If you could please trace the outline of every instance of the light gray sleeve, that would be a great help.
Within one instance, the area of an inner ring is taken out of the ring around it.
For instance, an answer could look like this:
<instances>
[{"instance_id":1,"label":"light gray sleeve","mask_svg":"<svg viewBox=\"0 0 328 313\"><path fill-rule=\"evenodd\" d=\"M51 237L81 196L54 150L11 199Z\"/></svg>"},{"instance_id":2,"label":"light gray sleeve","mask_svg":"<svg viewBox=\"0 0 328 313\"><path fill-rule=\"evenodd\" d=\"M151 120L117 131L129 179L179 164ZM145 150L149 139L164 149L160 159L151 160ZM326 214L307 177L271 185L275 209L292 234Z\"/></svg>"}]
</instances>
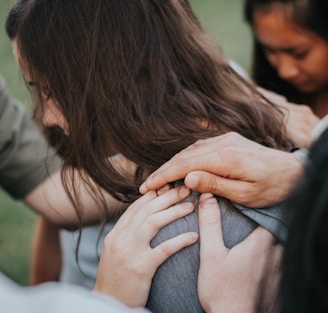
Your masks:
<instances>
[{"instance_id":1,"label":"light gray sleeve","mask_svg":"<svg viewBox=\"0 0 328 313\"><path fill-rule=\"evenodd\" d=\"M191 246L186 248L171 257L159 268L154 277L147 305L150 310L155 313L170 313L175 312L184 313L194 313L203 312L198 298L197 289L197 280L198 276L200 255L199 254L199 242ZM246 213L251 210L240 206L238 210L226 206L223 200L218 198L221 208L223 235L226 246L231 248L244 239L260 224L272 232L278 239L284 237L285 228L280 226L284 220L284 210L275 207L266 209L263 211L253 211L247 217ZM189 231L199 232L197 211L172 223L161 229L152 242L152 246L156 246L160 243L181 233Z\"/></svg>"},{"instance_id":2,"label":"light gray sleeve","mask_svg":"<svg viewBox=\"0 0 328 313\"><path fill-rule=\"evenodd\" d=\"M73 312L86 313L148 313L143 309L130 309L114 299L109 297L91 292L81 287L59 283L49 283L40 285L37 287L21 287L15 284L0 273L1 312L12 313L45 313L69 313Z\"/></svg>"},{"instance_id":3,"label":"light gray sleeve","mask_svg":"<svg viewBox=\"0 0 328 313\"><path fill-rule=\"evenodd\" d=\"M62 254L62 266L60 276L60 280L61 282L83 286L91 290L93 287L97 273L99 260L103 247L103 242L107 234L111 231L117 220L113 220L107 224L101 234L101 224L83 227L78 251L78 264L75 255L78 239L79 231L74 231L60 230L60 238Z\"/></svg>"},{"instance_id":4,"label":"light gray sleeve","mask_svg":"<svg viewBox=\"0 0 328 313\"><path fill-rule=\"evenodd\" d=\"M20 104L10 97L6 89L4 81L0 75L0 184L12 197L20 199L23 198L42 182L47 176L59 168L60 162L59 158L55 157L52 151L48 149L46 141L39 131L37 127Z\"/></svg>"}]
</instances>

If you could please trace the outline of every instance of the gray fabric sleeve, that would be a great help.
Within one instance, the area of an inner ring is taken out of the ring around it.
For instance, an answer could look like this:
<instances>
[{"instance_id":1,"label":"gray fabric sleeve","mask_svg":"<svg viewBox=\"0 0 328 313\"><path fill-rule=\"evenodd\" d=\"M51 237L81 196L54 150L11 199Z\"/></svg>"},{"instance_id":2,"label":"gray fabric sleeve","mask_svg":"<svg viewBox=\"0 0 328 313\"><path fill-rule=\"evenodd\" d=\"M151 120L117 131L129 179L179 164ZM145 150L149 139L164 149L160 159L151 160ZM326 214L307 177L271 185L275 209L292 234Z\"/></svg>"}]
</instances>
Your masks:
<instances>
[{"instance_id":1,"label":"gray fabric sleeve","mask_svg":"<svg viewBox=\"0 0 328 313\"><path fill-rule=\"evenodd\" d=\"M103 242L106 236L113 228L117 220L113 220L107 224L101 233L102 227L101 225L95 225L83 227L80 240L78 252L78 264L76 261L76 257L75 252L78 241L79 231L74 231L60 230L60 239L62 254L62 266L60 276L60 281L67 283L74 284L86 287L91 290L93 288L97 274L99 258L102 252L103 246Z\"/></svg>"},{"instance_id":2,"label":"gray fabric sleeve","mask_svg":"<svg viewBox=\"0 0 328 313\"><path fill-rule=\"evenodd\" d=\"M19 103L13 100L8 93L3 79L0 76L0 184L11 196L18 199L22 199L36 187L50 174L59 169L60 161L48 147L46 141L39 131L37 127Z\"/></svg>"},{"instance_id":3,"label":"gray fabric sleeve","mask_svg":"<svg viewBox=\"0 0 328 313\"><path fill-rule=\"evenodd\" d=\"M186 248L171 257L159 268L154 277L152 284L147 306L154 313L170 313L175 312L184 313L194 313L203 312L198 298L197 289L197 282L200 258L199 251L199 242L191 246ZM279 207L274 207L255 211L239 206L237 210L226 206L223 200L218 198L221 209L223 234L224 240L227 247L232 247L244 239L260 224L274 234L279 240L284 238L286 229L286 224L285 211ZM152 242L152 246L156 246L162 242L179 234L188 231L199 232L197 211L172 223L161 229Z\"/></svg>"}]
</instances>

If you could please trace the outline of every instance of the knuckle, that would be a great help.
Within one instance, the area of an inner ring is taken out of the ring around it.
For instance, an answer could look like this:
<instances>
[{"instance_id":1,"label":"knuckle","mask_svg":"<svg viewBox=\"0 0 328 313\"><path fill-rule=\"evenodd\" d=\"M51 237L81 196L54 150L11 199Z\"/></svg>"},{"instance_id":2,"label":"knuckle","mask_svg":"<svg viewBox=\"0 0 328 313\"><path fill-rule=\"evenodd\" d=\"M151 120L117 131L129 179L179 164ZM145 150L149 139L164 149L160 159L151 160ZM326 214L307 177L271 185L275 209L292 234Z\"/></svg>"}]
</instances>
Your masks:
<instances>
[{"instance_id":1,"label":"knuckle","mask_svg":"<svg viewBox=\"0 0 328 313\"><path fill-rule=\"evenodd\" d=\"M223 164L221 165L223 166L225 161L227 161L229 165L230 164L233 162L238 161L238 156L240 155L240 151L238 150L238 146L233 146L230 142L225 145L225 146L218 150L214 152L216 160L224 160Z\"/></svg>"},{"instance_id":2,"label":"knuckle","mask_svg":"<svg viewBox=\"0 0 328 313\"><path fill-rule=\"evenodd\" d=\"M238 141L241 137L237 132L232 131L227 133L223 136L225 136L225 140L227 140L229 142L233 141L232 142Z\"/></svg>"},{"instance_id":3,"label":"knuckle","mask_svg":"<svg viewBox=\"0 0 328 313\"><path fill-rule=\"evenodd\" d=\"M236 202L237 202L245 206L248 206L250 204L249 199L249 197L247 193L242 191L239 191L237 196L236 198Z\"/></svg>"},{"instance_id":4,"label":"knuckle","mask_svg":"<svg viewBox=\"0 0 328 313\"><path fill-rule=\"evenodd\" d=\"M210 192L212 192L216 194L220 191L219 186L217 180L216 180L214 175L210 175L208 182L207 189Z\"/></svg>"},{"instance_id":5,"label":"knuckle","mask_svg":"<svg viewBox=\"0 0 328 313\"><path fill-rule=\"evenodd\" d=\"M210 210L208 211L203 212L202 219L202 224L205 225L219 225L219 217L217 212L211 211Z\"/></svg>"},{"instance_id":6,"label":"knuckle","mask_svg":"<svg viewBox=\"0 0 328 313\"><path fill-rule=\"evenodd\" d=\"M110 252L113 254L117 255L122 252L122 245L120 240L119 237L116 237L114 241L112 237L107 236L104 241L104 244L109 247Z\"/></svg>"},{"instance_id":7,"label":"knuckle","mask_svg":"<svg viewBox=\"0 0 328 313\"><path fill-rule=\"evenodd\" d=\"M184 159L184 158L182 153L180 153L186 150L182 150L181 152L177 154L172 157L172 160L177 162L180 163L178 162Z\"/></svg>"},{"instance_id":8,"label":"knuckle","mask_svg":"<svg viewBox=\"0 0 328 313\"><path fill-rule=\"evenodd\" d=\"M153 216L149 216L144 222L142 225L143 228L145 229L149 229L153 231L153 232L158 230L159 226L158 220Z\"/></svg>"},{"instance_id":9,"label":"knuckle","mask_svg":"<svg viewBox=\"0 0 328 313\"><path fill-rule=\"evenodd\" d=\"M258 201L259 199L259 195L263 194L262 193L262 190L252 185L247 185L247 187L244 187L239 190L238 194L238 198L237 202L247 207L253 207L255 203L254 200Z\"/></svg>"},{"instance_id":10,"label":"knuckle","mask_svg":"<svg viewBox=\"0 0 328 313\"><path fill-rule=\"evenodd\" d=\"M306 105L302 104L301 104L299 105L298 106L299 110L303 112L304 113L308 114L308 113L312 112L310 108Z\"/></svg>"},{"instance_id":11,"label":"knuckle","mask_svg":"<svg viewBox=\"0 0 328 313\"><path fill-rule=\"evenodd\" d=\"M164 244L163 243L160 247L160 251L163 256L167 257L171 255L173 250L172 247L173 246L168 243Z\"/></svg>"},{"instance_id":12,"label":"knuckle","mask_svg":"<svg viewBox=\"0 0 328 313\"><path fill-rule=\"evenodd\" d=\"M182 152L186 151L187 150L182 150L181 152L173 156L171 160L173 161L174 165L175 165L180 168L178 169L183 169L187 168L190 162L189 158L190 157L186 157L186 154ZM187 155L189 156L189 154Z\"/></svg>"},{"instance_id":13,"label":"knuckle","mask_svg":"<svg viewBox=\"0 0 328 313\"><path fill-rule=\"evenodd\" d=\"M191 145L191 147L196 148L194 147L202 146L206 141L206 139L198 139L196 142Z\"/></svg>"},{"instance_id":14,"label":"knuckle","mask_svg":"<svg viewBox=\"0 0 328 313\"><path fill-rule=\"evenodd\" d=\"M147 266L143 259L138 260L140 261L135 261L134 263L130 263L130 265L129 267L131 272L132 272L138 277L148 277L149 275L149 266Z\"/></svg>"}]
</instances>

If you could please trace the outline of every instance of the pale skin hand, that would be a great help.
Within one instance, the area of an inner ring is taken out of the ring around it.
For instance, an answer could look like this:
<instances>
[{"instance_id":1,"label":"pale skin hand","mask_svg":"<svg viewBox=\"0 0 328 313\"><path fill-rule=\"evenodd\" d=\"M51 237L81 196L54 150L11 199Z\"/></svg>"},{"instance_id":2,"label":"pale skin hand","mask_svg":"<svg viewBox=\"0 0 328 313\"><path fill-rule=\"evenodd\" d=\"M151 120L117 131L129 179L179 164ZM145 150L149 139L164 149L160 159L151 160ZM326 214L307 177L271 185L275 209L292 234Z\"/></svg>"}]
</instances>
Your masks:
<instances>
[{"instance_id":1,"label":"pale skin hand","mask_svg":"<svg viewBox=\"0 0 328 313\"><path fill-rule=\"evenodd\" d=\"M201 304L206 312L228 313L254 313L258 298L265 295L265 301L274 301L275 292L279 278L279 267L282 250L282 245L273 245L274 238L270 233L260 226L243 241L231 249L226 248L223 241L220 209L216 200L212 194L202 194L200 199L199 212L200 240L200 269L198 279L198 293ZM264 276L269 284L262 286L262 279L264 274L269 276ZM265 287L265 293L261 294L258 291L263 291L263 287Z\"/></svg>"},{"instance_id":2,"label":"pale skin hand","mask_svg":"<svg viewBox=\"0 0 328 313\"><path fill-rule=\"evenodd\" d=\"M303 105L299 105L287 102L282 102L277 104L281 107L281 111L285 114L287 134L294 142L297 146L302 147L308 147L312 144L311 139L311 135L313 130L320 120L313 112L309 106Z\"/></svg>"},{"instance_id":3,"label":"pale skin hand","mask_svg":"<svg viewBox=\"0 0 328 313\"><path fill-rule=\"evenodd\" d=\"M302 174L303 166L297 155L264 147L237 134L232 132L223 135L198 141L179 153L149 176L139 189L142 194L150 190L155 190L170 182L184 178L185 185L191 189L201 192L208 192L225 197L246 206L258 208L275 204L286 197L297 178Z\"/></svg>"},{"instance_id":4,"label":"pale skin hand","mask_svg":"<svg viewBox=\"0 0 328 313\"><path fill-rule=\"evenodd\" d=\"M187 202L173 206L172 205L185 198L189 195L190 190L185 187L172 189L157 196L156 192L152 191L147 193L131 205L118 221L113 229L106 237L104 241L103 250L99 265L94 291L104 293L112 296L129 306L134 307L144 307L147 301L152 279L158 267L169 257L181 249L194 243L198 240L198 233L185 233L164 242L154 248L150 248L150 242L160 228L177 219L190 214L193 210L193 203Z\"/></svg>"},{"instance_id":5,"label":"pale skin hand","mask_svg":"<svg viewBox=\"0 0 328 313\"><path fill-rule=\"evenodd\" d=\"M260 88L258 88L261 93L268 99L279 106L281 110L285 117L285 123L287 131L287 135L292 139L297 146L302 147L309 147L311 144L311 135L313 130L320 120L313 112L309 106L291 103L286 100L286 98L273 92Z\"/></svg>"}]
</instances>

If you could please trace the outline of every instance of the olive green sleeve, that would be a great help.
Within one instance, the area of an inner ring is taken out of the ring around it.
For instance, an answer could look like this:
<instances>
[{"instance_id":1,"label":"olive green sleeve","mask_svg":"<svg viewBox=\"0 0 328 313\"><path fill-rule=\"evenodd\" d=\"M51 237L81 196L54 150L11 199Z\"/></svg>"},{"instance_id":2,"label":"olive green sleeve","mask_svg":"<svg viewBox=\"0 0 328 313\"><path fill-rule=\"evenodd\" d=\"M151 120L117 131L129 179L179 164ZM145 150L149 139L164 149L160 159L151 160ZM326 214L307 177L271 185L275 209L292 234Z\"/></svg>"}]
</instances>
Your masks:
<instances>
[{"instance_id":1,"label":"olive green sleeve","mask_svg":"<svg viewBox=\"0 0 328 313\"><path fill-rule=\"evenodd\" d=\"M46 141L28 114L18 102L11 98L6 88L4 81L0 75L0 184L13 198L22 199L43 181L45 180L48 175L52 173L60 167L60 160L48 146Z\"/></svg>"}]
</instances>

